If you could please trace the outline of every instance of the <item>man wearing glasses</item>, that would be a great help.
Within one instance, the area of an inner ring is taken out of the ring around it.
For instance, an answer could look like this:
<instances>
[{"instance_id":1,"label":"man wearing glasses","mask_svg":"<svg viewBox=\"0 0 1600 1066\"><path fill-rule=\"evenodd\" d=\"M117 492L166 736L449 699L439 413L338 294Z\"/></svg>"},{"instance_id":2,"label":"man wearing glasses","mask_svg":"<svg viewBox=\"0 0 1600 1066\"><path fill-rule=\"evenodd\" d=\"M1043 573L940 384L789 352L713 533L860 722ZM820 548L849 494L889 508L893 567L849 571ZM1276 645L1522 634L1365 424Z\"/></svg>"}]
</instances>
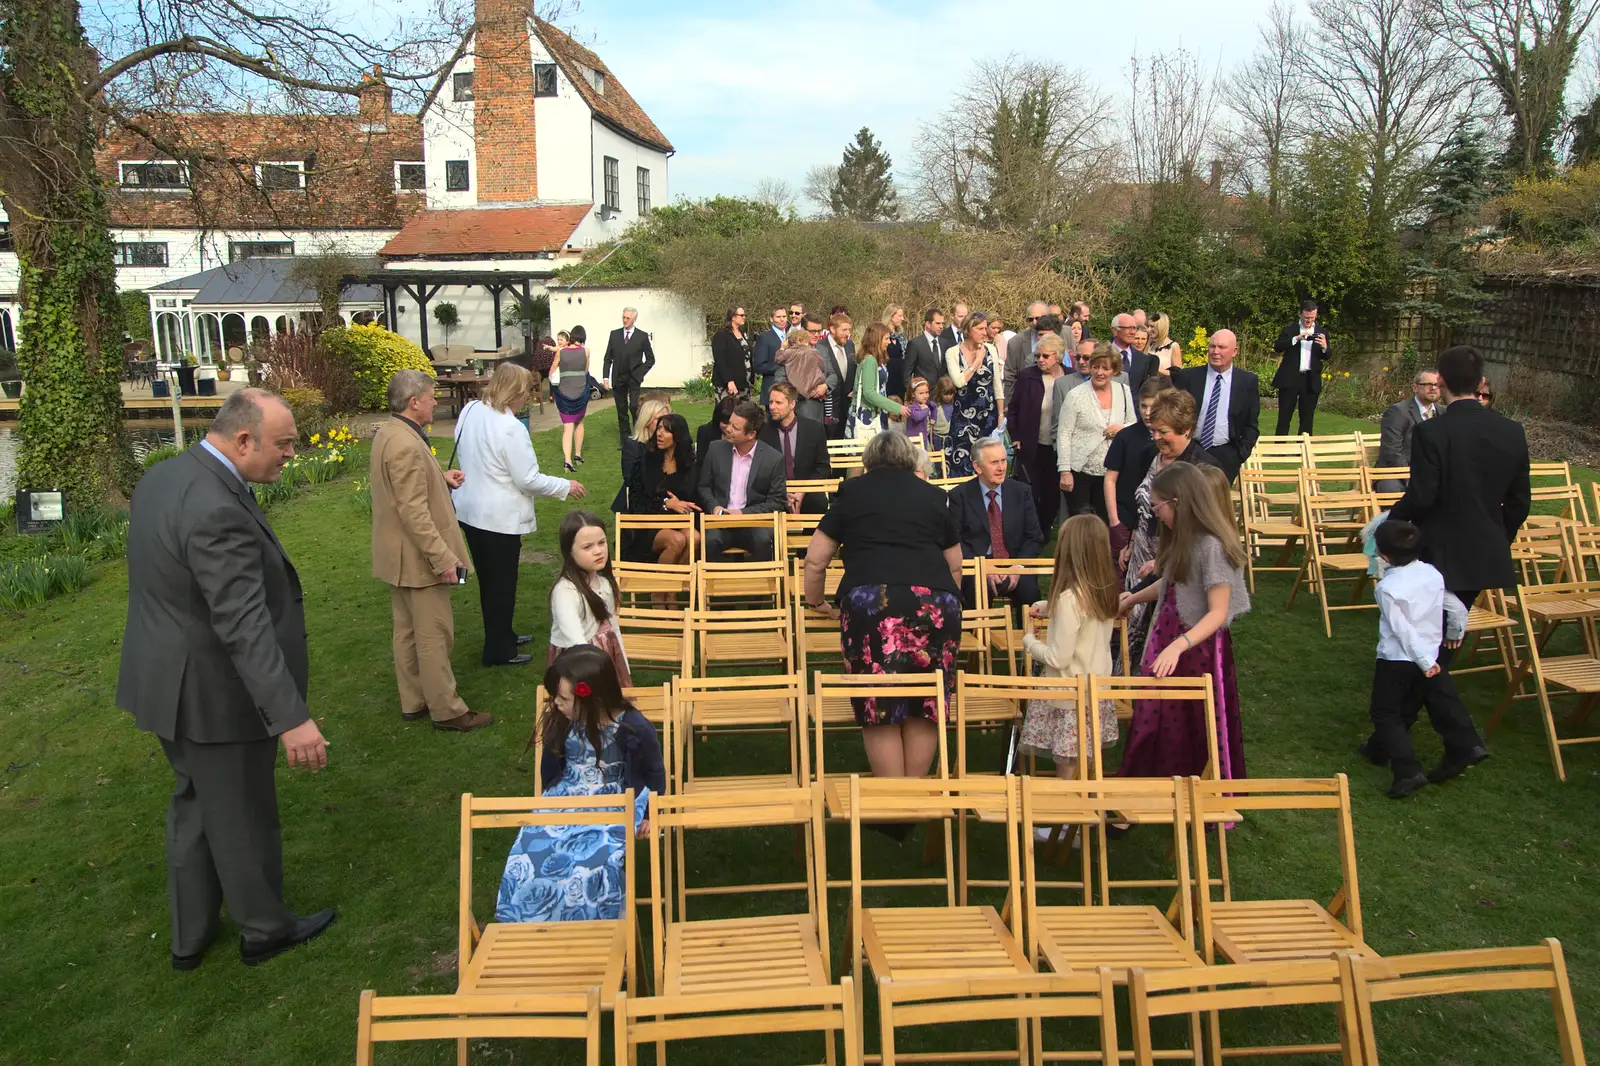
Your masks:
<instances>
[{"instance_id":1,"label":"man wearing glasses","mask_svg":"<svg viewBox=\"0 0 1600 1066\"><path fill-rule=\"evenodd\" d=\"M1028 366L1034 365L1040 335L1038 321L1047 313L1047 303L1036 300L1028 305L1024 319L1026 328L1011 338L1006 350L1003 374L1003 394L1008 397L1013 395L1013 388L1018 374Z\"/></svg>"},{"instance_id":2,"label":"man wearing glasses","mask_svg":"<svg viewBox=\"0 0 1600 1066\"><path fill-rule=\"evenodd\" d=\"M1410 467L1412 434L1416 426L1440 414L1440 376L1436 370L1426 369L1416 372L1413 383L1413 398L1391 405L1384 413L1381 420L1381 438L1377 466L1382 467ZM1378 492L1403 492L1408 484L1406 479L1382 479L1373 484Z\"/></svg>"}]
</instances>

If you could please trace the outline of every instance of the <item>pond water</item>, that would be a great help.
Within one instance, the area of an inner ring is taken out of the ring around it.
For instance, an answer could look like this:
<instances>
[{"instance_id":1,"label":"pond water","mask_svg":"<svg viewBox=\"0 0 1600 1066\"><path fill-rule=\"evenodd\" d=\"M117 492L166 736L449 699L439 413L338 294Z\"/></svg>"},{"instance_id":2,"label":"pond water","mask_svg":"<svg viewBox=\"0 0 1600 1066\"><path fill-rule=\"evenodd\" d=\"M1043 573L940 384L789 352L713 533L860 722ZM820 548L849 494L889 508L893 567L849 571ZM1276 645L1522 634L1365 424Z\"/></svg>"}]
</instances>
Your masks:
<instances>
[{"instance_id":1,"label":"pond water","mask_svg":"<svg viewBox=\"0 0 1600 1066\"><path fill-rule=\"evenodd\" d=\"M170 421L146 420L125 420L124 426L131 443L136 459L141 459L152 450L173 444L175 435ZM15 478L18 443L16 422L0 422L0 499L10 500L15 492ZM203 419L188 419L183 423L187 433L204 428L209 422Z\"/></svg>"}]
</instances>

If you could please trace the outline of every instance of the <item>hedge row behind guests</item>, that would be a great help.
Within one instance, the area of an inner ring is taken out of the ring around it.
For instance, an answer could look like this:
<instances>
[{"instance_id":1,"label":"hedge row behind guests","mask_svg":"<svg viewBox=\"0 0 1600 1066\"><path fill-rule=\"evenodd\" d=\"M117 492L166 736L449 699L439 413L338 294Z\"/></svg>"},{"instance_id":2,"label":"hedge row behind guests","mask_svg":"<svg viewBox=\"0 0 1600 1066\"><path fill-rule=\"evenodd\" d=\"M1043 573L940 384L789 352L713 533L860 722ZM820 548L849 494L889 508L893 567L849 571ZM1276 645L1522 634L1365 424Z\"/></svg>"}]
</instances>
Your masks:
<instances>
[{"instance_id":1,"label":"hedge row behind guests","mask_svg":"<svg viewBox=\"0 0 1600 1066\"><path fill-rule=\"evenodd\" d=\"M694 498L698 490L697 467L686 420L679 414L668 412L655 419L655 430L649 450L633 468L634 473L624 487L626 513L635 515L688 514L701 511ZM628 529L618 549L623 560L670 565L686 565L691 557L691 537L699 534L675 529Z\"/></svg>"},{"instance_id":2,"label":"hedge row behind guests","mask_svg":"<svg viewBox=\"0 0 1600 1066\"><path fill-rule=\"evenodd\" d=\"M1122 595L1122 610L1138 605L1158 605L1141 660L1141 673L1157 677L1212 677L1220 778L1246 777L1241 717L1230 630L1231 622L1251 607L1243 572L1245 556L1230 508L1223 503L1225 495L1196 465L1177 461L1157 475L1152 485L1153 508L1163 528L1156 564L1160 579L1139 591ZM1206 725L1190 700L1137 700L1119 773L1122 777L1163 777L1200 775L1208 764Z\"/></svg>"},{"instance_id":3,"label":"hedge row behind guests","mask_svg":"<svg viewBox=\"0 0 1600 1066\"><path fill-rule=\"evenodd\" d=\"M904 435L890 431L875 436L863 449L864 474L845 480L810 541L805 563L805 598L811 608L839 615L846 674L893 674L944 671L946 702L953 701L962 609L958 593L962 557L956 526L944 491L917 478L917 451ZM926 776L937 751L939 723L932 698L853 698L852 702L873 774L886 777ZM836 610L824 603L824 575L831 558L842 548L844 572L838 588Z\"/></svg>"},{"instance_id":4,"label":"hedge row behind guests","mask_svg":"<svg viewBox=\"0 0 1600 1066\"><path fill-rule=\"evenodd\" d=\"M1021 367L1011 391L1005 422L1017 450L1017 468L1031 485L1036 512L1042 524L1053 525L1061 505L1056 443L1057 418L1065 396L1078 380L1076 375L1069 376L1063 366L1065 343L1059 335L1050 333L1036 336L1031 329L1020 332L1009 345L1014 354L1036 344L1027 358L1034 364ZM1035 308L1043 308L1043 303L1029 307L1030 317Z\"/></svg>"},{"instance_id":5,"label":"hedge row behind guests","mask_svg":"<svg viewBox=\"0 0 1600 1066\"><path fill-rule=\"evenodd\" d=\"M577 509L564 515L558 533L562 566L550 592L551 628L546 662L553 662L561 651L577 645L595 645L612 659L619 682L625 687L632 686L630 670L614 618L621 596L614 576L604 523L595 514Z\"/></svg>"},{"instance_id":6,"label":"hedge row behind guests","mask_svg":"<svg viewBox=\"0 0 1600 1066\"><path fill-rule=\"evenodd\" d=\"M766 417L761 407L747 400L736 403L724 429L724 440L709 444L699 470L698 502L706 514L766 514L786 511L788 503L782 458L776 450L758 439ZM706 561L721 562L728 548L738 547L750 553L750 561L770 561L776 556L772 530L753 528L708 529L703 535Z\"/></svg>"},{"instance_id":7,"label":"hedge row behind guests","mask_svg":"<svg viewBox=\"0 0 1600 1066\"><path fill-rule=\"evenodd\" d=\"M483 665L522 664L531 658L517 649L533 639L516 634L514 619L522 535L536 531L535 498L582 499L586 490L579 482L542 474L527 428L515 417L529 402L533 389L532 375L520 366L503 362L495 371L480 400L469 401L461 411L455 426L456 455L465 481L452 493L456 516L475 566L484 628Z\"/></svg>"},{"instance_id":8,"label":"hedge row behind guests","mask_svg":"<svg viewBox=\"0 0 1600 1066\"><path fill-rule=\"evenodd\" d=\"M1074 388L1067 394L1060 413L1057 429L1057 463L1060 489L1068 494L1068 510L1075 514L1089 509L1103 520L1108 518L1104 487L1105 457L1112 440L1123 428L1137 420L1137 412L1129 387L1112 379L1122 371L1121 358L1112 346L1094 351L1080 367L1088 374L1088 380Z\"/></svg>"},{"instance_id":9,"label":"hedge row behind guests","mask_svg":"<svg viewBox=\"0 0 1600 1066\"><path fill-rule=\"evenodd\" d=\"M1232 482L1251 453L1260 435L1260 387L1257 375L1233 365L1237 352L1237 338L1231 330L1219 330L1209 338L1206 366L1183 369L1172 373L1173 384L1193 396L1197 405L1197 439L1202 447L1207 448Z\"/></svg>"},{"instance_id":10,"label":"hedge row behind guests","mask_svg":"<svg viewBox=\"0 0 1600 1066\"><path fill-rule=\"evenodd\" d=\"M386 394L391 419L379 427L371 445L370 474L372 505L372 569L375 577L390 587L393 628L393 656L403 718L409 721L431 716L434 729L466 732L492 724L492 715L470 711L458 694L451 659L455 637L450 593L467 569L468 553L449 492L465 483L461 470L441 471L423 427L431 424L435 402L433 378L421 371L401 370L391 378Z\"/></svg>"}]
</instances>

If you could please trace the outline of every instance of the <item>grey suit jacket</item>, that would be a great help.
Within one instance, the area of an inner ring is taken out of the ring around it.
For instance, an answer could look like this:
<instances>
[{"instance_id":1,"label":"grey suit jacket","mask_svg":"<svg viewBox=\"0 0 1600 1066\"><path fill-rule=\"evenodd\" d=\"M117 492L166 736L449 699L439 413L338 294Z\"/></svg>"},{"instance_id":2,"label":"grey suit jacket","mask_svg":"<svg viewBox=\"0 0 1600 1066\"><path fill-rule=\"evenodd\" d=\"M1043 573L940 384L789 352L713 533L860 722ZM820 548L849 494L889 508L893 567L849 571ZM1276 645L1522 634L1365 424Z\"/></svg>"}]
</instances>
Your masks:
<instances>
[{"instance_id":1,"label":"grey suit jacket","mask_svg":"<svg viewBox=\"0 0 1600 1066\"><path fill-rule=\"evenodd\" d=\"M1026 367L1034 364L1033 346L1036 333L1033 329L1020 330L1008 343L1003 372L1003 394L1008 397L1013 396L1013 386L1019 373Z\"/></svg>"},{"instance_id":2,"label":"grey suit jacket","mask_svg":"<svg viewBox=\"0 0 1600 1066\"><path fill-rule=\"evenodd\" d=\"M180 737L203 743L246 742L274 737L307 720L308 651L301 586L295 569L247 487L201 445L155 466L139 481L132 498L127 550L129 577L128 611L117 688L117 705L133 714L138 727L171 741Z\"/></svg>"},{"instance_id":3,"label":"grey suit jacket","mask_svg":"<svg viewBox=\"0 0 1600 1066\"><path fill-rule=\"evenodd\" d=\"M758 440L755 445L743 513L752 514L787 510L786 478L781 453L769 445ZM732 473L733 446L725 440L711 442L700 465L698 501L705 512L712 512L716 507L728 507Z\"/></svg>"},{"instance_id":4,"label":"grey suit jacket","mask_svg":"<svg viewBox=\"0 0 1600 1066\"><path fill-rule=\"evenodd\" d=\"M1422 420L1415 398L1409 398L1387 408L1383 413L1380 424L1380 444L1377 465L1381 467L1408 467L1410 463L1412 431Z\"/></svg>"}]
</instances>

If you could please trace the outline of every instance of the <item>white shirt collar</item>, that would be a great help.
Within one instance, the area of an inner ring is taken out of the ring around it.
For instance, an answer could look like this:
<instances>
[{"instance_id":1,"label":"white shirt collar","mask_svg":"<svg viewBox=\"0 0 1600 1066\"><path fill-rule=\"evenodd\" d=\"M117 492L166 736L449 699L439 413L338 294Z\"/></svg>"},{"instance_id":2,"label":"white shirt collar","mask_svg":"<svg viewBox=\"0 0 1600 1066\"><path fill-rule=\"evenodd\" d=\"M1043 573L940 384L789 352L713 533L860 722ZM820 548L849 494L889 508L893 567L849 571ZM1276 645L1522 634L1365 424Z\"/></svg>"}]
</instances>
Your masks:
<instances>
[{"instance_id":1,"label":"white shirt collar","mask_svg":"<svg viewBox=\"0 0 1600 1066\"><path fill-rule=\"evenodd\" d=\"M233 462L223 453L203 437L200 444L213 456L220 461L231 474L242 484L246 484L244 479Z\"/></svg>"},{"instance_id":2,"label":"white shirt collar","mask_svg":"<svg viewBox=\"0 0 1600 1066\"><path fill-rule=\"evenodd\" d=\"M1426 418L1430 411L1436 410L1437 405L1426 405L1418 398L1414 396L1413 401L1416 405L1418 410L1419 416Z\"/></svg>"}]
</instances>

